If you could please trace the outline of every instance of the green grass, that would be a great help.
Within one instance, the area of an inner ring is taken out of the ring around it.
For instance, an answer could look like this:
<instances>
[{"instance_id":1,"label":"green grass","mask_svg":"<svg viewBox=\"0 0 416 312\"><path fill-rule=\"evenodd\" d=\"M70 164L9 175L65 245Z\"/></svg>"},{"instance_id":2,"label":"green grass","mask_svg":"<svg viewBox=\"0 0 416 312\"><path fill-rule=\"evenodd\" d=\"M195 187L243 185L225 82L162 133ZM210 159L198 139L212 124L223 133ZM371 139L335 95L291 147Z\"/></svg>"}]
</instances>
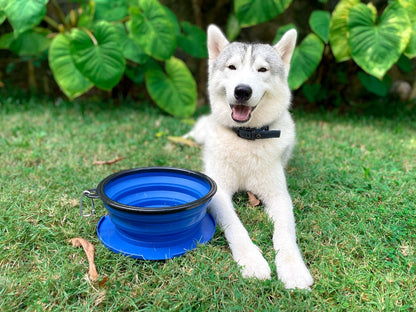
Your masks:
<instances>
[{"instance_id":1,"label":"green grass","mask_svg":"<svg viewBox=\"0 0 416 312\"><path fill-rule=\"evenodd\" d=\"M94 187L106 176L122 169L145 166L175 166L202 170L199 148L174 145L167 140L168 135L176 136L185 133L192 126L186 121L169 117L146 105L127 103L118 107L101 103L57 103L35 98L29 100L8 98L3 94L0 104L0 311L105 311L164 310L189 311L415 311L416 271L415 263L416 229L415 205L416 201L416 122L411 116L391 118L341 117L330 114L309 114L293 111L297 124L298 144L288 170L288 183L294 203L299 244L316 282L311 292L285 290L277 279L273 263L272 226L260 207L250 208L245 194L234 196L238 211L254 240L262 249L274 272L272 281L247 280L242 278L232 258L222 233L218 229L212 241L181 257L161 262L138 261L112 253L98 241L95 230L99 218L107 212L97 200L97 216L80 218L79 202L82 191ZM90 283L86 277L88 265L82 249L72 247L68 240L80 236L88 240L96 246L96 265L101 279L108 277L107 283ZM93 160L108 160L117 157L126 158L111 166L93 166Z\"/></svg>"}]
</instances>

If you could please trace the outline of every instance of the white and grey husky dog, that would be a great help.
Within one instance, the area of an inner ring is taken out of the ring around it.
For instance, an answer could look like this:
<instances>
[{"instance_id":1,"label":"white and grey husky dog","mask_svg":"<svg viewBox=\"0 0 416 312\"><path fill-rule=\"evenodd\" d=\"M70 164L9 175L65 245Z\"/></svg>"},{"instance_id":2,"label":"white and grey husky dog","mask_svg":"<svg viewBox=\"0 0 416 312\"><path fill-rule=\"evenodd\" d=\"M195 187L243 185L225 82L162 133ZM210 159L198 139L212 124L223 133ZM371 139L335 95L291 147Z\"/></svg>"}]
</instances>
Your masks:
<instances>
[{"instance_id":1,"label":"white and grey husky dog","mask_svg":"<svg viewBox=\"0 0 416 312\"><path fill-rule=\"evenodd\" d=\"M249 44L237 42L229 43L218 27L211 25L208 29L209 75L208 88L212 114L199 119L192 130L186 136L191 137L204 146L203 156L206 173L216 181L218 190L211 203L209 209L224 232L235 260L242 268L242 276L270 279L271 271L259 248L253 243L233 207L232 195L239 190L247 190L257 195L265 206L265 210L274 223L273 245L277 253L275 261L278 276L287 288L295 288L306 289L313 284L313 279L304 263L296 241L295 223L291 198L287 189L284 169L291 155L295 140L295 127L289 111L291 95L287 82L290 62L296 42L297 34L295 30L289 30L276 45L258 44Z\"/></svg>"}]
</instances>

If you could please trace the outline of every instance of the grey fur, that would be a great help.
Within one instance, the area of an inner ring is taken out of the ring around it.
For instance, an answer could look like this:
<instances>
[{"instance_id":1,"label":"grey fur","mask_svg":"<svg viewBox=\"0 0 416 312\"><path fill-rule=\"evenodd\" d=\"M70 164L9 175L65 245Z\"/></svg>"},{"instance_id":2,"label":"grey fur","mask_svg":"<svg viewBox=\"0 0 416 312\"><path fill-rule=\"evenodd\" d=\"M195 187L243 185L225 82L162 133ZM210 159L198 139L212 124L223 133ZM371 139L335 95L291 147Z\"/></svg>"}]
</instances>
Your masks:
<instances>
[{"instance_id":1,"label":"grey fur","mask_svg":"<svg viewBox=\"0 0 416 312\"><path fill-rule=\"evenodd\" d=\"M250 50L251 54L248 56L252 65L257 57L261 56L269 64L272 74L280 77L278 78L285 79L285 71L284 64L282 60L275 49L271 45L267 44L253 44L237 42L234 42L227 45L214 61L212 65L211 71L223 71L226 67L226 65L230 58L236 55L241 55L241 63L247 56L247 54Z\"/></svg>"}]
</instances>

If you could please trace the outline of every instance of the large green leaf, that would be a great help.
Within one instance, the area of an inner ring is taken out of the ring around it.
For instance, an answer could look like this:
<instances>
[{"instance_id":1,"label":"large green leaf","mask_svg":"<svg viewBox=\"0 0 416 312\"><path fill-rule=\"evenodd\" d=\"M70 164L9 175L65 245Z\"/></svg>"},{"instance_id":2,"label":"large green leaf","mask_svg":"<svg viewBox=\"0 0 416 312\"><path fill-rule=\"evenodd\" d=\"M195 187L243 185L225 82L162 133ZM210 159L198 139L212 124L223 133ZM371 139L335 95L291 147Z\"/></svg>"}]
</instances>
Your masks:
<instances>
[{"instance_id":1,"label":"large green leaf","mask_svg":"<svg viewBox=\"0 0 416 312\"><path fill-rule=\"evenodd\" d=\"M12 33L5 33L7 34L3 34L0 38L0 49L9 49L11 44L14 40L14 34Z\"/></svg>"},{"instance_id":2,"label":"large green leaf","mask_svg":"<svg viewBox=\"0 0 416 312\"><path fill-rule=\"evenodd\" d=\"M141 84L144 82L145 66L139 66L135 67L131 66L128 64L126 67L125 73L128 78L136 84Z\"/></svg>"},{"instance_id":3,"label":"large green leaf","mask_svg":"<svg viewBox=\"0 0 416 312\"><path fill-rule=\"evenodd\" d=\"M413 65L411 60L403 54L403 56L402 54L396 64L400 70L404 72L405 73L411 73L413 70Z\"/></svg>"},{"instance_id":4,"label":"large green leaf","mask_svg":"<svg viewBox=\"0 0 416 312\"><path fill-rule=\"evenodd\" d=\"M311 76L318 66L321 60L324 49L324 45L322 41L315 34L311 33L304 39L298 47L296 47L291 61L291 66L289 76L289 85L292 90L294 90L298 88Z\"/></svg>"},{"instance_id":5,"label":"large green leaf","mask_svg":"<svg viewBox=\"0 0 416 312\"><path fill-rule=\"evenodd\" d=\"M358 77L360 81L367 90L379 96L386 96L391 86L391 79L390 79L387 74L383 79L384 80L380 80L373 76L366 74L365 72L359 71L358 73Z\"/></svg>"},{"instance_id":6,"label":"large green leaf","mask_svg":"<svg viewBox=\"0 0 416 312\"><path fill-rule=\"evenodd\" d=\"M241 27L237 18L234 13L230 13L227 20L226 29L226 36L230 41L234 41L237 37L241 30Z\"/></svg>"},{"instance_id":7,"label":"large green leaf","mask_svg":"<svg viewBox=\"0 0 416 312\"><path fill-rule=\"evenodd\" d=\"M241 27L246 27L258 24L269 20L273 18L284 11L290 4L293 0L234 0L234 11L239 22Z\"/></svg>"},{"instance_id":8,"label":"large green leaf","mask_svg":"<svg viewBox=\"0 0 416 312\"><path fill-rule=\"evenodd\" d=\"M126 17L128 14L128 5L129 0L116 0L118 1L110 0L95 0L95 20L105 20L110 22L119 21Z\"/></svg>"},{"instance_id":9,"label":"large green leaf","mask_svg":"<svg viewBox=\"0 0 416 312\"><path fill-rule=\"evenodd\" d=\"M157 105L170 114L182 117L188 117L195 111L197 95L196 84L190 72L184 63L180 60L174 57L173 57L165 62L165 72L158 66L150 66L145 73L146 87L150 95Z\"/></svg>"},{"instance_id":10,"label":"large green leaf","mask_svg":"<svg viewBox=\"0 0 416 312\"><path fill-rule=\"evenodd\" d=\"M73 29L70 34L71 40L71 53L76 66L80 72L98 87L108 91L115 86L119 81L124 72L125 66L125 59L122 53L117 33L113 26L107 22L101 21L96 24L93 29L93 34L80 29Z\"/></svg>"},{"instance_id":11,"label":"large green leaf","mask_svg":"<svg viewBox=\"0 0 416 312\"><path fill-rule=\"evenodd\" d=\"M348 45L348 32L347 23L349 12L353 6L360 2L360 0L341 0L337 5L335 9L332 14L330 25L329 40L332 51L335 57L338 62L349 60L351 57L350 51Z\"/></svg>"},{"instance_id":12,"label":"large green leaf","mask_svg":"<svg viewBox=\"0 0 416 312\"><path fill-rule=\"evenodd\" d=\"M127 29L129 29L129 23L126 23L126 25L120 23L115 25L115 29L119 37L119 40L123 55L126 59L130 60L139 64L143 64L150 58L137 44L129 35L128 37Z\"/></svg>"},{"instance_id":13,"label":"large green leaf","mask_svg":"<svg viewBox=\"0 0 416 312\"><path fill-rule=\"evenodd\" d=\"M177 38L181 32L181 28L179 24L178 20L174 12L172 11L167 7L162 5L162 7L165 12L166 16L170 21L174 28L174 33Z\"/></svg>"},{"instance_id":14,"label":"large green leaf","mask_svg":"<svg viewBox=\"0 0 416 312\"><path fill-rule=\"evenodd\" d=\"M168 12L165 7L155 0L139 0L139 7L130 7L129 11L130 13L132 23L131 26L131 34L133 38L137 43L146 53L155 58L161 60L166 60L171 57L176 47L176 35L177 25L172 21L172 17Z\"/></svg>"},{"instance_id":15,"label":"large green leaf","mask_svg":"<svg viewBox=\"0 0 416 312\"><path fill-rule=\"evenodd\" d=\"M380 79L383 77L387 70L397 61L409 42L410 34L410 24L405 11L396 1L387 6L379 20L379 24L376 24L376 15L372 9L361 3L354 6L350 11L347 24L349 33L348 41L352 57L357 64L366 72Z\"/></svg>"},{"instance_id":16,"label":"large green leaf","mask_svg":"<svg viewBox=\"0 0 416 312\"><path fill-rule=\"evenodd\" d=\"M23 33L19 34L19 36L12 41L9 46L9 49L15 53L21 56L36 56L50 47L51 39L47 37L51 32L47 30L42 28L34 28Z\"/></svg>"},{"instance_id":17,"label":"large green leaf","mask_svg":"<svg viewBox=\"0 0 416 312\"><path fill-rule=\"evenodd\" d=\"M13 0L8 3L4 10L9 21L13 28L16 35L32 28L40 23L45 15L47 10L46 5L49 0Z\"/></svg>"},{"instance_id":18,"label":"large green leaf","mask_svg":"<svg viewBox=\"0 0 416 312\"><path fill-rule=\"evenodd\" d=\"M58 34L53 40L50 46L48 60L49 58L49 65L54 76L55 80L61 89L68 98L72 99L81 95L92 87L93 83L83 76L76 67L71 55L70 44L70 40L68 36L64 34Z\"/></svg>"},{"instance_id":19,"label":"large green leaf","mask_svg":"<svg viewBox=\"0 0 416 312\"><path fill-rule=\"evenodd\" d=\"M310 25L312 30L326 43L328 42L329 38L330 15L329 11L314 10L316 11L313 11L310 17L309 22Z\"/></svg>"},{"instance_id":20,"label":"large green leaf","mask_svg":"<svg viewBox=\"0 0 416 312\"><path fill-rule=\"evenodd\" d=\"M204 58L208 57L206 41L207 41L206 33L198 27L186 21L181 23L181 26L183 30L183 34L180 34L177 39L179 47L187 53L195 57Z\"/></svg>"},{"instance_id":21,"label":"large green leaf","mask_svg":"<svg viewBox=\"0 0 416 312\"><path fill-rule=\"evenodd\" d=\"M292 23L290 23L279 27L273 40L272 43L275 44L279 41L288 30L293 29L297 30L295 25Z\"/></svg>"},{"instance_id":22,"label":"large green leaf","mask_svg":"<svg viewBox=\"0 0 416 312\"><path fill-rule=\"evenodd\" d=\"M410 38L407 48L404 52L407 57L411 58L416 57L416 1L414 0L398 0L407 13L411 26L410 33L411 31Z\"/></svg>"}]
</instances>

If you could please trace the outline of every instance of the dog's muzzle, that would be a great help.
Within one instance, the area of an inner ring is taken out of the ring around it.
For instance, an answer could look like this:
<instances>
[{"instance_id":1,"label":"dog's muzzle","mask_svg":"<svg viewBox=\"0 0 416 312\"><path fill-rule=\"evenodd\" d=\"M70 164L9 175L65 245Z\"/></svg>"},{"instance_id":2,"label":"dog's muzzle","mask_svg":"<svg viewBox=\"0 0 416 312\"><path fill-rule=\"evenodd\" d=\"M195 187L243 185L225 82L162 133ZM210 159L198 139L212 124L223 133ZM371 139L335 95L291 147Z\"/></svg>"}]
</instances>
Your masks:
<instances>
[{"instance_id":1,"label":"dog's muzzle","mask_svg":"<svg viewBox=\"0 0 416 312\"><path fill-rule=\"evenodd\" d=\"M253 91L251 87L244 84L240 84L235 87L234 92L235 104L230 105L232 112L231 116L233 120L239 123L247 122L250 119L252 111L256 108L249 106L247 102L250 100Z\"/></svg>"}]
</instances>

